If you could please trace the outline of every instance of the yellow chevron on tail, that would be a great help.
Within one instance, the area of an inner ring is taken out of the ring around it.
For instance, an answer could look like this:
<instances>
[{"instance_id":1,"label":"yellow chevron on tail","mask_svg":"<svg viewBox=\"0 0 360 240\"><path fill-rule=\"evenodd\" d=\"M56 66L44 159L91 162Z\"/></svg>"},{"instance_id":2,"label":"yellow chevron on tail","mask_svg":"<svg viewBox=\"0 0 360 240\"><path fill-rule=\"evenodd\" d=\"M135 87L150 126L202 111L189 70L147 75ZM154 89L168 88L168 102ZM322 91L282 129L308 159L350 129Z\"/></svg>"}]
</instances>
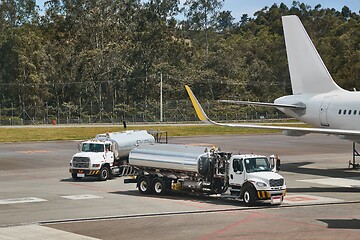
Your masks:
<instances>
[{"instance_id":1,"label":"yellow chevron on tail","mask_svg":"<svg viewBox=\"0 0 360 240\"><path fill-rule=\"evenodd\" d=\"M201 106L197 99L193 93L189 86L185 85L185 87L192 103L197 115L200 120L205 122L209 122L209 120L207 116Z\"/></svg>"}]
</instances>

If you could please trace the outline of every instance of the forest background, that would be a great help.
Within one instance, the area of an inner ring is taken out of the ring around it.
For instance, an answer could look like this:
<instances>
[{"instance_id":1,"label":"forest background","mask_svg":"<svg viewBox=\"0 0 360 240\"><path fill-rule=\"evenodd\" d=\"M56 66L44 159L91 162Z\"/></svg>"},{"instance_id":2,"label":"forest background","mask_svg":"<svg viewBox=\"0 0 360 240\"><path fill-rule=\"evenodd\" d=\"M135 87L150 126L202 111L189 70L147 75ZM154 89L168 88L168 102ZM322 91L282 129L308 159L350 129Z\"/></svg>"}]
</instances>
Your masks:
<instances>
[{"instance_id":1,"label":"forest background","mask_svg":"<svg viewBox=\"0 0 360 240\"><path fill-rule=\"evenodd\" d=\"M348 90L360 89L360 13L352 12L346 5L340 10L324 8L317 4L314 8L295 0L290 7L284 4L265 6L250 17L245 13L237 23L230 12L222 10L223 0L186 0L183 6L176 0L153 0L145 3L139 0L50 0L46 2L44 10L40 11L34 0L0 0L0 125L17 124L79 123L120 122L160 122L160 83L162 79L163 111L163 122L194 121L196 117L184 87L185 83L190 85L210 116L217 120L241 120L284 117L274 110L251 107L242 107L219 103L219 99L247 100L272 102L277 97L291 93L291 89L281 20L281 16L293 14L299 16L335 81L342 87ZM179 12L184 15L184 19L178 19Z\"/></svg>"}]
</instances>

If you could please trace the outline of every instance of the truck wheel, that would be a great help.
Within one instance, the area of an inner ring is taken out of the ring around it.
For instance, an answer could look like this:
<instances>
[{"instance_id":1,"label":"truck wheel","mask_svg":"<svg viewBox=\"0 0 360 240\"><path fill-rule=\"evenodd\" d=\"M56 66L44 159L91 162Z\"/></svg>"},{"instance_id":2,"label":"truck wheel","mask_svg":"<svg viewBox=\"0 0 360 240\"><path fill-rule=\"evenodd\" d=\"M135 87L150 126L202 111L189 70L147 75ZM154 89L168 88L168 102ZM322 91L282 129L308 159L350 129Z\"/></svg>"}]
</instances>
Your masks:
<instances>
[{"instance_id":1,"label":"truck wheel","mask_svg":"<svg viewBox=\"0 0 360 240\"><path fill-rule=\"evenodd\" d=\"M246 206L253 206L255 204L256 198L256 194L255 190L251 187L247 187L249 188L246 188L243 194L243 200Z\"/></svg>"},{"instance_id":2,"label":"truck wheel","mask_svg":"<svg viewBox=\"0 0 360 240\"><path fill-rule=\"evenodd\" d=\"M145 177L141 177L138 182L138 188L139 192L143 194L147 194L151 193L151 187L149 178Z\"/></svg>"},{"instance_id":3,"label":"truck wheel","mask_svg":"<svg viewBox=\"0 0 360 240\"><path fill-rule=\"evenodd\" d=\"M155 194L160 195L164 194L166 190L166 187L164 181L160 178L155 178L152 183L152 189Z\"/></svg>"},{"instance_id":4,"label":"truck wheel","mask_svg":"<svg viewBox=\"0 0 360 240\"><path fill-rule=\"evenodd\" d=\"M81 179L81 177L79 177L78 178L77 173L72 173L72 178L77 181Z\"/></svg>"},{"instance_id":5,"label":"truck wheel","mask_svg":"<svg viewBox=\"0 0 360 240\"><path fill-rule=\"evenodd\" d=\"M107 166L103 166L100 170L98 177L98 179L102 181L107 181L105 180L109 179L110 173L110 171L108 167Z\"/></svg>"}]
</instances>

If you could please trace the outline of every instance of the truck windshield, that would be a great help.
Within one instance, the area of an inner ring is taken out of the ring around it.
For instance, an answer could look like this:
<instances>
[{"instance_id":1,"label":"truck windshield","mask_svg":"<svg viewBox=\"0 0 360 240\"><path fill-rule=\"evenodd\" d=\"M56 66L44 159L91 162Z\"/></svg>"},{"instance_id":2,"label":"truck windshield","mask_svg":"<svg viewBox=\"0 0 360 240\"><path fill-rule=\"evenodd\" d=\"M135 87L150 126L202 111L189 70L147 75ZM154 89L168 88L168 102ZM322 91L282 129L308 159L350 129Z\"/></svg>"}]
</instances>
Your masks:
<instances>
[{"instance_id":1,"label":"truck windshield","mask_svg":"<svg viewBox=\"0 0 360 240\"><path fill-rule=\"evenodd\" d=\"M85 152L104 152L104 146L103 144L91 143L83 143L82 146L82 151Z\"/></svg>"},{"instance_id":2,"label":"truck windshield","mask_svg":"<svg viewBox=\"0 0 360 240\"><path fill-rule=\"evenodd\" d=\"M266 171L271 171L270 165L268 159L266 158L247 158L244 163L245 163L246 172L248 173Z\"/></svg>"}]
</instances>

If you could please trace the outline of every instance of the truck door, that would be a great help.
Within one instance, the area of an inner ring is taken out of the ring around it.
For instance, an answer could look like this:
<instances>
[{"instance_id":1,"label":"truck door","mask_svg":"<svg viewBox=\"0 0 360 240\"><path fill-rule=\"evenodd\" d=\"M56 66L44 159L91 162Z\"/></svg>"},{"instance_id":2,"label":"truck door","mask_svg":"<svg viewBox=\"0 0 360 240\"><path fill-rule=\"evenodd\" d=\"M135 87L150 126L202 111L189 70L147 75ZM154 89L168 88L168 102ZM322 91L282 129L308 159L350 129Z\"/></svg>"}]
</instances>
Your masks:
<instances>
[{"instance_id":1,"label":"truck door","mask_svg":"<svg viewBox=\"0 0 360 240\"><path fill-rule=\"evenodd\" d=\"M243 159L236 159L236 158L231 161L229 172L229 183L230 185L241 186L245 179L245 173L244 168Z\"/></svg>"},{"instance_id":2,"label":"truck door","mask_svg":"<svg viewBox=\"0 0 360 240\"><path fill-rule=\"evenodd\" d=\"M108 163L113 164L114 160L114 155L112 151L111 150L111 145L109 144L105 144L105 156L106 160L104 160Z\"/></svg>"}]
</instances>

